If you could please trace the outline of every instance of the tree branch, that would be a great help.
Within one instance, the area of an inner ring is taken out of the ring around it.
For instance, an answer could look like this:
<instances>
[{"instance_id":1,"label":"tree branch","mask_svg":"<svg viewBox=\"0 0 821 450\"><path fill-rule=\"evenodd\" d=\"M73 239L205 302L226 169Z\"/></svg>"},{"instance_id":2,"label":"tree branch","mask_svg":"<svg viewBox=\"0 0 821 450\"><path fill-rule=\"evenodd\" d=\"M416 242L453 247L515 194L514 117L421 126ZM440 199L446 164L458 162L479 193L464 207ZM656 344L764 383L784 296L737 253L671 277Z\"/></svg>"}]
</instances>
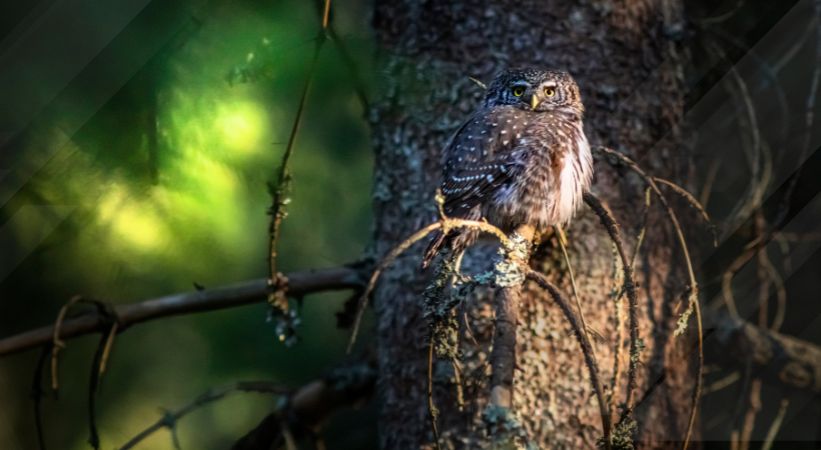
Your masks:
<instances>
[{"instance_id":1,"label":"tree branch","mask_svg":"<svg viewBox=\"0 0 821 450\"><path fill-rule=\"evenodd\" d=\"M281 448L286 430L296 439L310 432L337 409L357 403L370 396L374 390L377 376L375 368L370 363L360 363L335 369L322 379L310 382L292 393L288 400L281 407L264 418L259 425L242 437L232 446L232 450L267 450L273 448Z\"/></svg>"},{"instance_id":2,"label":"tree branch","mask_svg":"<svg viewBox=\"0 0 821 450\"><path fill-rule=\"evenodd\" d=\"M253 381L249 382L239 382L220 388L214 389L210 389L189 403L177 410L173 411L166 411L164 415L155 422L140 432L121 447L120 450L127 450L136 446L145 439L150 436L155 432L163 428L168 428L171 432L176 447L176 429L178 421L188 414L206 405L222 399L234 392L250 392L265 393L283 395L287 394L287 390L275 383L266 381Z\"/></svg>"},{"instance_id":3,"label":"tree branch","mask_svg":"<svg viewBox=\"0 0 821 450\"><path fill-rule=\"evenodd\" d=\"M300 296L321 291L362 288L364 284L361 269L352 265L342 267L294 272L286 275L283 283L279 286L271 287L267 278L253 280L216 288L165 296L136 303L117 306L113 308L113 314L117 320L120 331L139 323L171 316L230 308L263 301L272 289L282 289L287 295ZM19 352L50 343L53 339L54 326L50 325L1 339L0 343L0 356ZM83 335L106 330L106 318L95 310L64 321L60 329L60 339L67 339Z\"/></svg>"},{"instance_id":4,"label":"tree branch","mask_svg":"<svg viewBox=\"0 0 821 450\"><path fill-rule=\"evenodd\" d=\"M736 367L743 367L751 362L754 373L762 379L781 384L795 389L806 390L816 394L821 393L821 349L812 343L756 326L746 321L735 319L726 314L716 316L716 331L712 336L714 348L731 358L722 358L719 362Z\"/></svg>"},{"instance_id":5,"label":"tree branch","mask_svg":"<svg viewBox=\"0 0 821 450\"><path fill-rule=\"evenodd\" d=\"M492 405L511 409L513 402L513 385L516 357L516 344L517 326L519 319L519 308L522 286L524 278L516 278L498 288L495 298L495 327L492 351L490 357L492 373L490 401ZM519 227L511 239L514 243L514 247L506 248L506 264L512 264L518 267L525 267L530 256L530 250L535 232L534 228L528 225Z\"/></svg>"}]
</instances>

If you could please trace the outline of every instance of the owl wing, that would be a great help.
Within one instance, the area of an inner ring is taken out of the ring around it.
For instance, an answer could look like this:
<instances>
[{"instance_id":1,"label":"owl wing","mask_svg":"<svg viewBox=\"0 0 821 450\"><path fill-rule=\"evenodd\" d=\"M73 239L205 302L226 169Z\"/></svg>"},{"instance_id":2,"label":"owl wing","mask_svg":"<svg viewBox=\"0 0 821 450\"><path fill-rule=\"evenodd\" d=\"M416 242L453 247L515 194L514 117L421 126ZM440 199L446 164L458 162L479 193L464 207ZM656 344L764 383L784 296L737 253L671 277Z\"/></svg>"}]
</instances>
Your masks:
<instances>
[{"instance_id":1,"label":"owl wing","mask_svg":"<svg viewBox=\"0 0 821 450\"><path fill-rule=\"evenodd\" d=\"M489 109L477 113L457 131L446 149L443 179L441 187L445 199L444 208L446 214L455 217L465 217L476 207L491 199L494 193L511 179L521 167L508 149L511 137L498 134L505 128L497 126L505 119L505 111Z\"/></svg>"}]
</instances>

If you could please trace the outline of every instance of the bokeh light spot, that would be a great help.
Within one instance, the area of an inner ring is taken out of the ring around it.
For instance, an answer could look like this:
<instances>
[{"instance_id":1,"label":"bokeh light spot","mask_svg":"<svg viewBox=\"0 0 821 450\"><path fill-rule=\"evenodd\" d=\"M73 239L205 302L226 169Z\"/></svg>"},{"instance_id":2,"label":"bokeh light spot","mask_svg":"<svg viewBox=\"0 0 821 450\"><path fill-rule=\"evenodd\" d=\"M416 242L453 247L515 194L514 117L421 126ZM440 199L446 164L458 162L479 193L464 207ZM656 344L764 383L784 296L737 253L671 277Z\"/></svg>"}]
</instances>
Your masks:
<instances>
[{"instance_id":1,"label":"bokeh light spot","mask_svg":"<svg viewBox=\"0 0 821 450\"><path fill-rule=\"evenodd\" d=\"M252 102L238 102L220 107L216 119L216 128L220 131L223 143L228 148L245 152L250 152L259 148L265 122L266 114L262 108Z\"/></svg>"}]
</instances>

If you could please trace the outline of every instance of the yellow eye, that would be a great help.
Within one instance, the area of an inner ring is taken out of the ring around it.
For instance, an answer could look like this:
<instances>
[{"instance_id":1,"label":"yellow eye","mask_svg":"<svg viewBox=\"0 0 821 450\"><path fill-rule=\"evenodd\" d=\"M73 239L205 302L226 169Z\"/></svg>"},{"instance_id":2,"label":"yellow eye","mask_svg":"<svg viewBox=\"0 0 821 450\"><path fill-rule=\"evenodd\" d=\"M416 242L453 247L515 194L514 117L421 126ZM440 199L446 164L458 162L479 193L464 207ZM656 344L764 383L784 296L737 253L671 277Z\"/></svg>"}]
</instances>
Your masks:
<instances>
[{"instance_id":1,"label":"yellow eye","mask_svg":"<svg viewBox=\"0 0 821 450\"><path fill-rule=\"evenodd\" d=\"M512 94L516 97L520 97L524 94L525 90L525 88L521 86L514 86L512 89Z\"/></svg>"},{"instance_id":2,"label":"yellow eye","mask_svg":"<svg viewBox=\"0 0 821 450\"><path fill-rule=\"evenodd\" d=\"M555 88L551 87L546 87L543 92L546 97L553 97L555 94L556 93Z\"/></svg>"}]
</instances>

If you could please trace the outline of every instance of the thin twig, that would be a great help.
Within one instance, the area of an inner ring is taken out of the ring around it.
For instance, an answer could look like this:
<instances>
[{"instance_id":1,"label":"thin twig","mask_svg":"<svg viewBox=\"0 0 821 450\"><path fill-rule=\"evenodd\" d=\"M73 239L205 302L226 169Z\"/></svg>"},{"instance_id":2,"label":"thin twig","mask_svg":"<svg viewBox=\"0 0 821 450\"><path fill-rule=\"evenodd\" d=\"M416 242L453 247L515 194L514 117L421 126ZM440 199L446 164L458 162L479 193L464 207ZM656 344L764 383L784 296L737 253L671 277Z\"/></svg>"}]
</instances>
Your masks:
<instances>
[{"instance_id":1,"label":"thin twig","mask_svg":"<svg viewBox=\"0 0 821 450\"><path fill-rule=\"evenodd\" d=\"M761 382L760 378L752 381L749 398L749 404L744 419L742 430L741 430L739 443L740 450L748 450L755 423L755 419L759 410L761 409L761 398L760 400Z\"/></svg>"},{"instance_id":2,"label":"thin twig","mask_svg":"<svg viewBox=\"0 0 821 450\"><path fill-rule=\"evenodd\" d=\"M653 180L669 187L676 193L686 200L689 205L697 211L709 229L713 239L713 246L718 247L718 237L715 225L713 224L709 215L704 208L692 194L680 186L668 180L657 177L653 177Z\"/></svg>"},{"instance_id":3,"label":"thin twig","mask_svg":"<svg viewBox=\"0 0 821 450\"><path fill-rule=\"evenodd\" d=\"M726 21L732 17L742 8L745 3L745 0L737 0L735 5L728 10L722 13L700 19L696 19L697 22L704 25L708 25L719 24Z\"/></svg>"},{"instance_id":4,"label":"thin twig","mask_svg":"<svg viewBox=\"0 0 821 450\"><path fill-rule=\"evenodd\" d=\"M736 69L728 59L724 51L718 46L711 42L706 45L706 49L714 54L729 65L728 69L729 81L735 84L735 88L739 93L732 98L740 98L746 115L750 137L749 154L747 154L750 168L750 180L746 196L739 201L730 216L728 228L733 228L751 214L753 210L760 205L766 188L766 183L761 176L761 160L762 148L761 131L759 126L755 107L750 95L747 85Z\"/></svg>"},{"instance_id":5,"label":"thin twig","mask_svg":"<svg viewBox=\"0 0 821 450\"><path fill-rule=\"evenodd\" d=\"M286 395L289 392L278 383L266 381L255 381L251 382L237 382L221 388L208 390L186 405L174 411L168 411L159 419L154 423L141 431L126 443L120 447L120 450L127 450L132 448L151 435L155 432L163 428L174 429L178 421L191 412L213 402L221 399L230 394L238 392L251 392L282 395Z\"/></svg>"},{"instance_id":6,"label":"thin twig","mask_svg":"<svg viewBox=\"0 0 821 450\"><path fill-rule=\"evenodd\" d=\"M815 119L815 105L821 79L821 2L815 0L814 5L816 28L815 58L809 92L806 98L805 109L805 132L803 145L797 161L803 162L810 150L812 140L814 119ZM776 228L780 228L782 222L787 217L787 213L789 209L789 201L796 187L802 171L804 164L799 164L798 168L789 181L780 210L777 214L776 218L773 222Z\"/></svg>"},{"instance_id":7,"label":"thin twig","mask_svg":"<svg viewBox=\"0 0 821 450\"><path fill-rule=\"evenodd\" d=\"M644 197L644 207L642 217L642 224L639 232L636 238L636 242L631 259L631 265L634 269L637 262L638 255L639 255L646 236L646 232L648 227L650 209L652 202L651 189L649 186L645 188Z\"/></svg>"},{"instance_id":8,"label":"thin twig","mask_svg":"<svg viewBox=\"0 0 821 450\"><path fill-rule=\"evenodd\" d=\"M697 412L701 392L704 362L703 349L703 330L701 310L698 300L698 288L692 262L683 232L677 217L652 177L648 176L632 159L614 150L604 147L597 147L597 150L614 157L630 168L638 175L653 189L669 219L676 233L686 266L689 280L689 304L695 313L697 328L698 357L697 364L697 374L692 396L692 404L688 422L688 427L683 446L683 450L688 447Z\"/></svg>"},{"instance_id":9,"label":"thin twig","mask_svg":"<svg viewBox=\"0 0 821 450\"><path fill-rule=\"evenodd\" d=\"M99 341L92 361L89 379L88 398L88 415L89 437L88 442L95 450L99 450L100 446L100 440L96 420L96 398L101 379L102 371L101 369L103 365L102 360L103 354L107 346L108 339L108 335L102 335Z\"/></svg>"},{"instance_id":10,"label":"thin twig","mask_svg":"<svg viewBox=\"0 0 821 450\"><path fill-rule=\"evenodd\" d=\"M780 406L776 416L767 433L763 444L760 450L770 450L775 440L775 438L786 414L789 404L789 399L781 399Z\"/></svg>"},{"instance_id":11,"label":"thin twig","mask_svg":"<svg viewBox=\"0 0 821 450\"><path fill-rule=\"evenodd\" d=\"M432 431L434 437L435 447L437 450L441 450L440 443L440 437L437 422L438 414L438 410L435 405L433 397L433 372L434 350L434 338L431 336L428 347L427 378L427 401L429 417Z\"/></svg>"},{"instance_id":12,"label":"thin twig","mask_svg":"<svg viewBox=\"0 0 821 450\"><path fill-rule=\"evenodd\" d=\"M379 263L373 272L358 302L357 312L347 350L349 354L355 343L368 298L374 289L381 274L394 260L414 244L422 239L432 232L441 229L444 234L454 228L468 228L495 235L503 243L509 243L507 236L498 228L486 222L466 220L446 217L430 224L419 230L393 248Z\"/></svg>"},{"instance_id":13,"label":"thin twig","mask_svg":"<svg viewBox=\"0 0 821 450\"><path fill-rule=\"evenodd\" d=\"M276 188L272 189L272 203L269 209L271 219L268 232L269 238L268 258L269 268L269 279L272 286L276 285L278 279L277 260L277 249L281 228L282 221L285 217L285 207L289 202L289 196L291 177L289 167L289 163L301 124L307 99L314 77L319 56L327 37L326 31L328 26L331 0L325 0L321 31L317 37L313 53L301 94L295 118L290 132L289 137L279 168ZM268 301L275 302L282 298L272 293ZM278 305L280 308L287 309L287 303Z\"/></svg>"},{"instance_id":14,"label":"thin twig","mask_svg":"<svg viewBox=\"0 0 821 450\"><path fill-rule=\"evenodd\" d=\"M585 202L599 218L615 247L621 261L624 280L622 288L626 294L628 299L629 334L630 338L630 348L627 391L625 402L626 406L622 415L622 419L628 416L632 410L632 399L637 383L637 369L639 360L638 337L638 303L633 276L633 270L625 251L618 224L609 210L596 196L590 193L585 193L583 198Z\"/></svg>"},{"instance_id":15,"label":"thin twig","mask_svg":"<svg viewBox=\"0 0 821 450\"><path fill-rule=\"evenodd\" d=\"M548 292L561 309L572 329L582 349L586 365L588 369L590 380L599 405L601 419L603 431L605 448L611 448L611 419L608 405L604 398L602 386L598 374L598 366L589 340L583 330L576 316L574 315L570 306L561 293L544 275L529 268L527 274L527 278L532 280Z\"/></svg>"},{"instance_id":16,"label":"thin twig","mask_svg":"<svg viewBox=\"0 0 821 450\"><path fill-rule=\"evenodd\" d=\"M740 372L735 371L730 374L720 379L705 387L702 392L702 395L705 396L712 393L717 392L733 384L738 381L741 377Z\"/></svg>"},{"instance_id":17,"label":"thin twig","mask_svg":"<svg viewBox=\"0 0 821 450\"><path fill-rule=\"evenodd\" d=\"M584 331L587 336L588 340L590 340L587 324L583 314L579 292L573 269L571 264L567 247L567 237L564 229L560 226L556 226L558 233L558 239L563 258L568 269L568 273L571 283L572 292L576 305L578 314Z\"/></svg>"},{"instance_id":18,"label":"thin twig","mask_svg":"<svg viewBox=\"0 0 821 450\"><path fill-rule=\"evenodd\" d=\"M51 350L51 385L52 389L55 393L59 390L58 371L58 363L59 353L65 346L65 342L60 339L60 332L67 313L70 307L84 300L82 296L73 296L66 304L62 306L59 312L53 328L53 332Z\"/></svg>"},{"instance_id":19,"label":"thin twig","mask_svg":"<svg viewBox=\"0 0 821 450\"><path fill-rule=\"evenodd\" d=\"M46 361L49 357L51 348L50 345L44 345L42 349L35 368L32 385L32 398L34 405L34 411L36 432L38 441L39 450L46 450L43 424L42 417L42 399L43 395L42 382L43 374Z\"/></svg>"},{"instance_id":20,"label":"thin twig","mask_svg":"<svg viewBox=\"0 0 821 450\"><path fill-rule=\"evenodd\" d=\"M762 263L770 278L775 286L776 292L777 306L774 318L770 328L775 331L779 330L783 324L785 316L787 303L787 293L783 278L773 264L765 250Z\"/></svg>"},{"instance_id":21,"label":"thin twig","mask_svg":"<svg viewBox=\"0 0 821 450\"><path fill-rule=\"evenodd\" d=\"M706 208L708 204L712 192L712 188L718 173L721 163L721 159L712 161L705 177L704 183L699 196L699 203Z\"/></svg>"}]
</instances>

